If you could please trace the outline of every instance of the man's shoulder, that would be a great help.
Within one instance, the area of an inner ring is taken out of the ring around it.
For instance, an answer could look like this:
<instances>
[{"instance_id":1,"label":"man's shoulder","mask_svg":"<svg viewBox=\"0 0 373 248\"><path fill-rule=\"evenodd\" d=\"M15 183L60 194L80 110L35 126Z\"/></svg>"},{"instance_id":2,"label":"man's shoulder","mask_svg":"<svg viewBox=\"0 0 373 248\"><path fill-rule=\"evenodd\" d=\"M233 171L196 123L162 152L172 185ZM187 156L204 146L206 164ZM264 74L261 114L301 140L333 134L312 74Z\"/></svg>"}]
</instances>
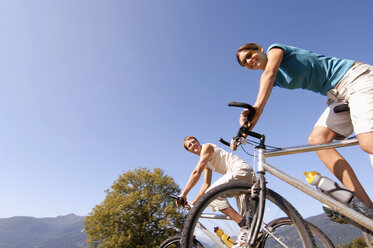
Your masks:
<instances>
[{"instance_id":1,"label":"man's shoulder","mask_svg":"<svg viewBox=\"0 0 373 248\"><path fill-rule=\"evenodd\" d=\"M206 143L201 146L209 149L213 149L220 148L218 146L212 143Z\"/></svg>"},{"instance_id":2,"label":"man's shoulder","mask_svg":"<svg viewBox=\"0 0 373 248\"><path fill-rule=\"evenodd\" d=\"M213 153L215 149L216 147L217 149L217 146L211 143L206 143L202 145L202 152L209 153Z\"/></svg>"}]
</instances>

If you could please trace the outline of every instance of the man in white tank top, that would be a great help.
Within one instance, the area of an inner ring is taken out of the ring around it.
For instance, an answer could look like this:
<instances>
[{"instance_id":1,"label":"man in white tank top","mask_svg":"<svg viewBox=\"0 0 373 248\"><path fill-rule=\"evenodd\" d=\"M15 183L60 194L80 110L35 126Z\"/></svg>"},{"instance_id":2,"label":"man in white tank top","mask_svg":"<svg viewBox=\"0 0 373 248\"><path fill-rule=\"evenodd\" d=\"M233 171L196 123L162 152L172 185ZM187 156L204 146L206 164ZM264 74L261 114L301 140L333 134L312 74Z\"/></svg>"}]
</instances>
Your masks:
<instances>
[{"instance_id":1,"label":"man in white tank top","mask_svg":"<svg viewBox=\"0 0 373 248\"><path fill-rule=\"evenodd\" d=\"M232 181L243 180L252 184L255 180L255 175L252 168L243 160L237 156L224 150L213 144L205 144L201 145L197 139L193 136L189 136L184 139L183 145L186 150L201 157L195 168L192 172L186 185L180 197L182 197L186 202L187 195L190 191L197 183L201 176L203 171L205 172L204 181L199 192L194 200L189 202L193 205L196 201L202 197L205 192L219 185ZM220 197L209 204L213 211L220 211L228 216L236 222L241 227L245 225L244 220L242 217L245 210L245 205L247 200L243 197L236 197L238 207L239 207L240 215L236 210L232 208L227 199ZM218 179L215 183L211 185L212 170L224 175Z\"/></svg>"}]
</instances>

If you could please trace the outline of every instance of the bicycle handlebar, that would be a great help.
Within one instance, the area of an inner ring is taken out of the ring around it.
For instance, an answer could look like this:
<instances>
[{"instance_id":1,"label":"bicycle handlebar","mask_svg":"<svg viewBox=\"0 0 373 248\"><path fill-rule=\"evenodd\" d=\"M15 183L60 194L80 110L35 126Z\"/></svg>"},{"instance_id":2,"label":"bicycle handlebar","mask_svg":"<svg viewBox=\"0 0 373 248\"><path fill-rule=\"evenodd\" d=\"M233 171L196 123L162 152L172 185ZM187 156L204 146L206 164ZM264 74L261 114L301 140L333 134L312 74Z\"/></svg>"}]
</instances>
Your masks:
<instances>
[{"instance_id":1,"label":"bicycle handlebar","mask_svg":"<svg viewBox=\"0 0 373 248\"><path fill-rule=\"evenodd\" d=\"M172 199L173 197L178 203L184 207L185 206L189 203L186 201L181 197L176 196L172 195L170 195Z\"/></svg>"},{"instance_id":2,"label":"bicycle handlebar","mask_svg":"<svg viewBox=\"0 0 373 248\"><path fill-rule=\"evenodd\" d=\"M265 143L264 145L265 140L265 136L262 134L257 133L252 131L247 127L241 126L237 134L233 139L235 139L235 144L242 137L250 136L256 138L260 140L260 145L257 147L264 148L265 148ZM250 112L248 116L247 117L247 121L250 121L253 117L255 113L255 109L249 104L240 102L232 102L228 103L228 106L247 108ZM218 140L225 145L230 146L230 143L221 138Z\"/></svg>"},{"instance_id":3,"label":"bicycle handlebar","mask_svg":"<svg viewBox=\"0 0 373 248\"><path fill-rule=\"evenodd\" d=\"M234 107L239 107L248 109L250 112L248 116L246 117L247 119L247 121L251 121L253 117L254 116L256 111L255 108L254 108L249 104L241 102L231 102L227 104L229 105L227 106Z\"/></svg>"},{"instance_id":4,"label":"bicycle handlebar","mask_svg":"<svg viewBox=\"0 0 373 248\"><path fill-rule=\"evenodd\" d=\"M230 145L230 143L226 141L222 138L220 138L219 141L223 144L229 147Z\"/></svg>"}]
</instances>

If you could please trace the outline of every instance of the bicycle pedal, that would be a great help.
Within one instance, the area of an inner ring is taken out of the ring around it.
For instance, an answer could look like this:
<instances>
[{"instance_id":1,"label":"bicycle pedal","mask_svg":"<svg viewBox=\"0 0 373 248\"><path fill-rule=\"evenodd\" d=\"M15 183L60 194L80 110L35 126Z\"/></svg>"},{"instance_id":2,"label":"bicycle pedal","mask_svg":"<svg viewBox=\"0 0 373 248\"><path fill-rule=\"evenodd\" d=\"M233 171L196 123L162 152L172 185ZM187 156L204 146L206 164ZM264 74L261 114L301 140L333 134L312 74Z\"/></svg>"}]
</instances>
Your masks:
<instances>
[{"instance_id":1,"label":"bicycle pedal","mask_svg":"<svg viewBox=\"0 0 373 248\"><path fill-rule=\"evenodd\" d=\"M348 223L343 215L342 215L337 212L336 212L325 206L323 206L323 209L324 211L330 219L331 220L337 223L342 224L348 224Z\"/></svg>"}]
</instances>

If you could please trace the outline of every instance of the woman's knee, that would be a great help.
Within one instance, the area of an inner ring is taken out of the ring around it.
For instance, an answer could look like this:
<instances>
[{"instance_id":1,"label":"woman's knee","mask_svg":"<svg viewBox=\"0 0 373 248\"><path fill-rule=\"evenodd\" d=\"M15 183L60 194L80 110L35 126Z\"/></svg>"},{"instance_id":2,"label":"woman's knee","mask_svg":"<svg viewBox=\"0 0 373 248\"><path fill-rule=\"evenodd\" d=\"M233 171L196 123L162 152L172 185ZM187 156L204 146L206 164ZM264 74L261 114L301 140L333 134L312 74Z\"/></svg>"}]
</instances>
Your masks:
<instances>
[{"instance_id":1,"label":"woman's knee","mask_svg":"<svg viewBox=\"0 0 373 248\"><path fill-rule=\"evenodd\" d=\"M373 154L373 134L371 131L370 133L366 133L360 134L357 135L359 142L359 144L362 150L370 154Z\"/></svg>"},{"instance_id":2,"label":"woman's knee","mask_svg":"<svg viewBox=\"0 0 373 248\"><path fill-rule=\"evenodd\" d=\"M327 143L331 142L334 139L331 139L327 136L322 135L318 135L311 133L311 134L308 138L308 143L311 145L315 145Z\"/></svg>"},{"instance_id":3,"label":"woman's knee","mask_svg":"<svg viewBox=\"0 0 373 248\"><path fill-rule=\"evenodd\" d=\"M308 138L308 143L311 145L315 145L327 143L331 142L337 135L336 133L329 129L325 127L315 127L312 132Z\"/></svg>"},{"instance_id":4,"label":"woman's knee","mask_svg":"<svg viewBox=\"0 0 373 248\"><path fill-rule=\"evenodd\" d=\"M359 141L360 146L362 150L369 154L373 154L373 145L372 142L373 144L372 140L371 142L367 141L362 141L364 142Z\"/></svg>"}]
</instances>

